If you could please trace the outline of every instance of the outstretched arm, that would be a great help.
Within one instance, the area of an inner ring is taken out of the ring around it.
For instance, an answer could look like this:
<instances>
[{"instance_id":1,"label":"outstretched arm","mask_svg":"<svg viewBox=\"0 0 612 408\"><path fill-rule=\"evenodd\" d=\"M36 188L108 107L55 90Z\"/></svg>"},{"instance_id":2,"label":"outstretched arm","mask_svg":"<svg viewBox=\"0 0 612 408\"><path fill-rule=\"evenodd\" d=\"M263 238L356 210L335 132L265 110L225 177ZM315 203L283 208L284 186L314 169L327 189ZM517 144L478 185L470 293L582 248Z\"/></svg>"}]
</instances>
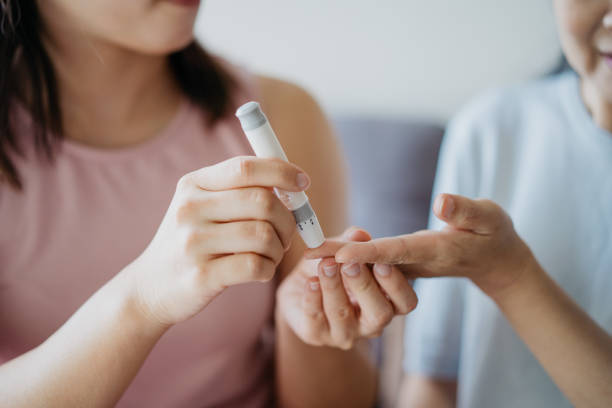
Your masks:
<instances>
[{"instance_id":1,"label":"outstretched arm","mask_svg":"<svg viewBox=\"0 0 612 408\"><path fill-rule=\"evenodd\" d=\"M496 204L486 200L471 200L461 196L443 194L437 197L434 207L434 214L448 225L442 232L426 231L398 237L380 239L365 243L329 243L326 248L310 251L309 257L329 256L333 251L338 262L373 262L400 265L405 273L413 277L461 276L470 278L485 294L492 298L556 384L574 405L582 407L607 407L612 405L612 336L594 322L543 270L527 246L515 232L510 217Z\"/></svg>"}]
</instances>

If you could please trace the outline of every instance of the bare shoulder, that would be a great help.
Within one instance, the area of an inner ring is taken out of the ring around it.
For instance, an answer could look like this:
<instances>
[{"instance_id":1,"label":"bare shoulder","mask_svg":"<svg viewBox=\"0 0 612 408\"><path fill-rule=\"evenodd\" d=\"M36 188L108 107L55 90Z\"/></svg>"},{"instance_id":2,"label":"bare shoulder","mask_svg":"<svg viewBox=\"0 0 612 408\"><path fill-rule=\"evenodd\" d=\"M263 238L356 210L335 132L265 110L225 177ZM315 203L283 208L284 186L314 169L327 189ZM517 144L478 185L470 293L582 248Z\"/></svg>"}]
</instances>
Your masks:
<instances>
[{"instance_id":1,"label":"bare shoulder","mask_svg":"<svg viewBox=\"0 0 612 408\"><path fill-rule=\"evenodd\" d=\"M258 79L263 108L291 160L298 164L306 162L314 157L318 150L327 149L335 143L332 129L320 106L310 94L300 86L278 79L261 76Z\"/></svg>"}]
</instances>

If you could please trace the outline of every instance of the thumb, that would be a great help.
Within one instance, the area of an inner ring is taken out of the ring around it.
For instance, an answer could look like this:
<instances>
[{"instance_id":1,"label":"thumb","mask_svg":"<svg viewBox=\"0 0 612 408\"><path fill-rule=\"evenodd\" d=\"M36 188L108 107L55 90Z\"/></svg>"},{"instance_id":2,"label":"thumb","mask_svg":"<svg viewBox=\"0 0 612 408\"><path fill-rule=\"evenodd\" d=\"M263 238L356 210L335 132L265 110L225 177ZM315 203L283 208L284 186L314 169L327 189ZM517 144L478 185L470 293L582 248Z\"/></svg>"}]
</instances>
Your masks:
<instances>
[{"instance_id":1,"label":"thumb","mask_svg":"<svg viewBox=\"0 0 612 408\"><path fill-rule=\"evenodd\" d=\"M473 200L463 196L447 194L440 194L435 198L433 210L436 217L457 229L472 231L478 234L488 235L497 231L509 218L503 209L498 205L492 201L483 199Z\"/></svg>"}]
</instances>

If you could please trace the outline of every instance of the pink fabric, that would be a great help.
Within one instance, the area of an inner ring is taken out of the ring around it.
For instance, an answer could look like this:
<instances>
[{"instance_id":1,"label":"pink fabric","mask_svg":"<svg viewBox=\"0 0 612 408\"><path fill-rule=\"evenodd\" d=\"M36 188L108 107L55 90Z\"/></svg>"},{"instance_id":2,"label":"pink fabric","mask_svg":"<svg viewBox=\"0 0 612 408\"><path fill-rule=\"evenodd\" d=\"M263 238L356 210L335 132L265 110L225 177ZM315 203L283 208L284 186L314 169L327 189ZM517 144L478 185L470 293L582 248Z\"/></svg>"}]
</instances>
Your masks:
<instances>
[{"instance_id":1,"label":"pink fabric","mask_svg":"<svg viewBox=\"0 0 612 408\"><path fill-rule=\"evenodd\" d=\"M178 179L183 174L237 155L252 154L234 118L230 116L213 127L207 127L198 108L186 101L165 130L151 140L136 147L116 150L100 150L65 141L54 165L47 165L34 157L32 148L26 151L26 159L18 159L18 167L25 185L24 191L18 192L0 184L0 363L14 358L41 343L56 330L100 287L143 251L153 236L170 202ZM253 283L230 288L215 300L199 315L174 327L162 337L120 402L119 407L190 407L223 406L257 407L266 405L271 395L271 378L268 371L272 358L270 335L274 290L273 284ZM20 115L18 120L22 141L31 134L27 115ZM236 100L242 102L253 95L246 93Z\"/></svg>"}]
</instances>

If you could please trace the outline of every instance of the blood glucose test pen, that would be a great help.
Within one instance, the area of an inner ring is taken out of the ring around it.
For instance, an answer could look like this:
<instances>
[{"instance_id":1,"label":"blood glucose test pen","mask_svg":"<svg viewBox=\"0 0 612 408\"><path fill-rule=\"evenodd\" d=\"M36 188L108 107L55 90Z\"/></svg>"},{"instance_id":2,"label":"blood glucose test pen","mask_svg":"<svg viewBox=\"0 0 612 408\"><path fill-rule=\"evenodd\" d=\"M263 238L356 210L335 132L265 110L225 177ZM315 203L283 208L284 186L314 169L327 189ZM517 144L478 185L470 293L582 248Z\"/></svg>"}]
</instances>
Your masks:
<instances>
[{"instance_id":1,"label":"blood glucose test pen","mask_svg":"<svg viewBox=\"0 0 612 408\"><path fill-rule=\"evenodd\" d=\"M243 130L256 156L262 158L276 158L288 161L287 157L259 104L255 102L248 102L236 110L236 115L240 121ZM309 248L316 248L323 244L325 239L316 215L308 201L307 195L303 192L289 192L275 188L275 193L281 200L293 213L299 233L302 239Z\"/></svg>"}]
</instances>

